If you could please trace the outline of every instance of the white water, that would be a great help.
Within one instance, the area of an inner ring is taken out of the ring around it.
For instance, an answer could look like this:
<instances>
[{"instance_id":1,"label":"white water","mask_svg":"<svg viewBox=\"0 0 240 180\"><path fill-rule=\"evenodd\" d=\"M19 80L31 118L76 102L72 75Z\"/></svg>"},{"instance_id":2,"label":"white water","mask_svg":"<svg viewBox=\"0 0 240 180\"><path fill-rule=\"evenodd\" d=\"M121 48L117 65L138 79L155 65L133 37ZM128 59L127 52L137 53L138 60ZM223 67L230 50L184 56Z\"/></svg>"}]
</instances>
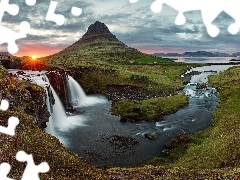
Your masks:
<instances>
[{"instance_id":1,"label":"white water","mask_svg":"<svg viewBox=\"0 0 240 180\"><path fill-rule=\"evenodd\" d=\"M87 96L82 88L72 77L68 75L68 81L70 93L70 101L75 109L77 107L91 106L100 103L105 103L106 101L106 99L99 98L97 97Z\"/></svg>"},{"instance_id":2,"label":"white water","mask_svg":"<svg viewBox=\"0 0 240 180\"><path fill-rule=\"evenodd\" d=\"M70 76L68 76L69 81L67 82L69 83L70 95L71 101L75 100L79 100L79 103L81 103L85 101L87 97L85 93L79 84Z\"/></svg>"}]
</instances>

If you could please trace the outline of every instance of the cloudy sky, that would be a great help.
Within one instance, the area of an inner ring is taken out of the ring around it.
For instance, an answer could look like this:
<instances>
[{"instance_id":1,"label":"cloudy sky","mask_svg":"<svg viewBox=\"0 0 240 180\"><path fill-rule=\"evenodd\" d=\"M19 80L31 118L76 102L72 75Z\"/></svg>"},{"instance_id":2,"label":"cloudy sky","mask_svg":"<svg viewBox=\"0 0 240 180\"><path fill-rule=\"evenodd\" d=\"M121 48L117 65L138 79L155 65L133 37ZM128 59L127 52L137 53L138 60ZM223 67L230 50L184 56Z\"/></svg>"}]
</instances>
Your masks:
<instances>
[{"instance_id":1,"label":"cloudy sky","mask_svg":"<svg viewBox=\"0 0 240 180\"><path fill-rule=\"evenodd\" d=\"M31 7L26 5L24 0L11 0L8 2L18 4L20 8L18 16L12 16L5 12L2 20L1 25L12 29L19 32L19 24L23 21L27 21L31 24L31 29L26 38L18 40L19 52L15 55L19 56L28 55L46 56L57 52L70 45L82 37L89 25L97 21L105 23L113 34L121 41L128 45L146 53L163 52L179 52L203 50L226 52L230 53L240 51L240 32L236 35L228 34L227 27L235 21L227 14L223 12L214 20L213 24L217 25L221 31L219 35L215 38L210 37L207 32L202 20L200 11L192 11L185 13L187 20L185 25L179 26L174 23L178 12L165 4L160 14L156 14L151 11L150 6L154 0L140 0L136 3L132 4L127 0L56 0L58 4L55 12L65 16L65 21L63 25L59 26L54 22L45 20L50 2L50 0L38 0L35 6ZM78 17L71 15L71 8L74 6L82 8L82 14ZM3 43L0 47L0 51L6 51L8 45Z\"/></svg>"}]
</instances>

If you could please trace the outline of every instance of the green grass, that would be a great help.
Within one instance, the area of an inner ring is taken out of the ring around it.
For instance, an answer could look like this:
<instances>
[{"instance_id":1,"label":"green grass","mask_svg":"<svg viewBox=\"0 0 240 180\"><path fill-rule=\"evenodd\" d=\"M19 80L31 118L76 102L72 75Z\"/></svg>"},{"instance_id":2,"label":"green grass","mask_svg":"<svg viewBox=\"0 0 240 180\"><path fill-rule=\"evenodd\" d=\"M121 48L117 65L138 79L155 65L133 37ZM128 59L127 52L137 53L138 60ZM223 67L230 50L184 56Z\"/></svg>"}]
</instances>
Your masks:
<instances>
[{"instance_id":1,"label":"green grass","mask_svg":"<svg viewBox=\"0 0 240 180\"><path fill-rule=\"evenodd\" d=\"M153 98L141 101L131 100L120 100L115 103L114 104L111 109L112 114L120 116L123 118L127 118L131 120L138 121L144 120L146 121L150 121L159 120L161 119L163 115L170 114L175 112L179 109L187 105L188 101L188 97L182 94L166 97Z\"/></svg>"},{"instance_id":2,"label":"green grass","mask_svg":"<svg viewBox=\"0 0 240 180\"><path fill-rule=\"evenodd\" d=\"M219 90L219 95L220 103L217 108L214 112L214 116L212 125L204 131L196 133L193 137L193 141L189 144L188 148L183 151L176 149L171 155L168 162L164 164L168 167L181 167L193 169L216 169L228 167L234 168L240 166L240 82L240 67L235 67L227 70L223 72L216 76L211 76L208 81ZM164 161L159 158L159 163ZM155 159L154 163L156 164L157 160Z\"/></svg>"},{"instance_id":3,"label":"green grass","mask_svg":"<svg viewBox=\"0 0 240 180\"><path fill-rule=\"evenodd\" d=\"M23 150L27 153L33 155L35 163L39 164L44 161L48 162L50 169L49 173L40 174L41 179L93 179L96 177L102 179L103 176L99 170L87 163L75 154L70 152L65 149L58 139L46 133L38 127L35 123L34 113L29 111L29 109L33 109L37 106L41 106L44 108L46 96L44 89L37 85L25 82L9 76L6 70L0 65L1 84L0 89L2 98L9 100L11 103L9 109L6 111L0 111L0 125L6 127L8 124L8 117L13 116L18 117L20 122L16 128L15 135L11 136L1 133L0 134L0 147L1 151L0 162L8 162L11 166L11 171L8 177L16 179L20 179L26 164L17 161L15 157L18 151Z\"/></svg>"},{"instance_id":4,"label":"green grass","mask_svg":"<svg viewBox=\"0 0 240 180\"><path fill-rule=\"evenodd\" d=\"M159 64L166 63L173 63L173 61L169 59L165 58L157 57L155 57L151 56L153 57L140 58L133 61L133 64L157 64L161 63Z\"/></svg>"}]
</instances>

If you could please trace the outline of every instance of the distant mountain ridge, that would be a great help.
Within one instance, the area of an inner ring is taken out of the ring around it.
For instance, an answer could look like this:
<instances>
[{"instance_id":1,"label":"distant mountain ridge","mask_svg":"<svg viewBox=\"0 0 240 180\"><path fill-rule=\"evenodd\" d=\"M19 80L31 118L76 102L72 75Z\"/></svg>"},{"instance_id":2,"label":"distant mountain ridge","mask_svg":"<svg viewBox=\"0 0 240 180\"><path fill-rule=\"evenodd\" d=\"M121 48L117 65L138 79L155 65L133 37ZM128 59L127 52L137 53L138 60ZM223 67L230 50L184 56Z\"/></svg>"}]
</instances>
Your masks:
<instances>
[{"instance_id":1,"label":"distant mountain ridge","mask_svg":"<svg viewBox=\"0 0 240 180\"><path fill-rule=\"evenodd\" d=\"M90 25L86 33L77 41L63 50L58 53L51 56L51 58L63 59L72 59L86 61L98 60L115 61L127 61L134 60L140 58L149 57L149 55L143 53L134 48L129 47L122 42L118 40L116 36L111 33L107 26L103 23L96 21L95 23Z\"/></svg>"}]
</instances>

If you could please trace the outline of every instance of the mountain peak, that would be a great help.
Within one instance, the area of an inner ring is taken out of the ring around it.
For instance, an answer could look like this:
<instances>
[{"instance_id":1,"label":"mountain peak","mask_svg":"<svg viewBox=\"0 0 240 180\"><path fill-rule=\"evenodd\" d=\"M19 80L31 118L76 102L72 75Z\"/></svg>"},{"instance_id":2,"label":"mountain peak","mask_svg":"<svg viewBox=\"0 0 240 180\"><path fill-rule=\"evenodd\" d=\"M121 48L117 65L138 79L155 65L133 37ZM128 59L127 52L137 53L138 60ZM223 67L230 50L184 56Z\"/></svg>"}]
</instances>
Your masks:
<instances>
[{"instance_id":1,"label":"mountain peak","mask_svg":"<svg viewBox=\"0 0 240 180\"><path fill-rule=\"evenodd\" d=\"M93 42L98 39L105 39L111 41L119 41L116 37L116 36L111 33L108 28L105 24L98 21L94 22L96 23L90 25L88 28L87 32L83 35L81 39L81 43L86 42L84 43Z\"/></svg>"},{"instance_id":2,"label":"mountain peak","mask_svg":"<svg viewBox=\"0 0 240 180\"><path fill-rule=\"evenodd\" d=\"M88 33L92 33L96 32L103 33L110 33L109 29L108 28L105 24L98 21L97 21L93 24L91 24L88 28L87 34Z\"/></svg>"},{"instance_id":3,"label":"mountain peak","mask_svg":"<svg viewBox=\"0 0 240 180\"><path fill-rule=\"evenodd\" d=\"M73 60L73 59L90 60L97 60L102 59L100 60L122 61L127 61L144 57L148 56L137 50L138 49L131 48L126 45L122 42L118 40L116 36L112 34L108 28L104 23L97 21L93 24L91 24L88 28L87 32L77 41L60 52L56 54L56 58L63 58L61 57L67 58Z\"/></svg>"}]
</instances>

